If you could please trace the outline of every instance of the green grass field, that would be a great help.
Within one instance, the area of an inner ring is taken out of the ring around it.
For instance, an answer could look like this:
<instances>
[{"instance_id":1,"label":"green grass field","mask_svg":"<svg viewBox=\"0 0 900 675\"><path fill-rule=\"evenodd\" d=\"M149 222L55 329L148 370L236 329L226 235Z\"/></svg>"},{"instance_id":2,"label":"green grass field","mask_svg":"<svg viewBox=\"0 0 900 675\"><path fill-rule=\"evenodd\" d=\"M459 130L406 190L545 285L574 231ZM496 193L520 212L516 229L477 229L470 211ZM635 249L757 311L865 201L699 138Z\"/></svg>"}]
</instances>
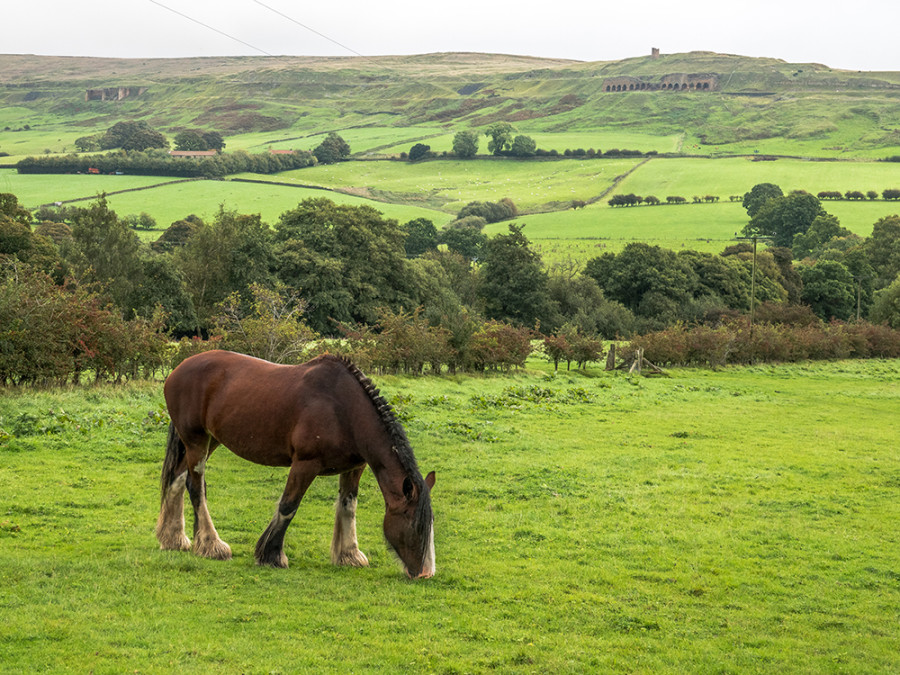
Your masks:
<instances>
[{"instance_id":1,"label":"green grass field","mask_svg":"<svg viewBox=\"0 0 900 675\"><path fill-rule=\"evenodd\" d=\"M494 159L473 161L439 160L418 163L400 162L349 162L332 165L323 165L285 173L286 177L307 184L356 189L361 193L384 195L394 201L427 203L433 207L454 213L471 200L497 201L505 197L511 198L521 210L526 211L566 208L573 199L587 200L597 196L612 186L615 179L633 169L641 160L566 160L524 161Z\"/></svg>"},{"instance_id":2,"label":"green grass field","mask_svg":"<svg viewBox=\"0 0 900 675\"><path fill-rule=\"evenodd\" d=\"M845 362L707 370L675 369L664 379L632 379L621 374L549 372L548 365L532 362L530 371L505 377L375 378L400 411L423 470L437 470L435 491L437 575L426 582L409 583L385 549L380 529L384 503L369 471L362 481L358 516L360 545L373 562L370 569L334 569L328 559L336 478L315 481L286 537L287 571L255 567L251 552L284 486L285 470L252 465L221 449L208 463L209 505L215 524L236 555L229 563L158 550L154 535L165 427L157 422L162 399L160 382L49 391L6 391L0 399L0 483L0 566L3 570L0 672L203 672L668 673L701 672L896 673L900 668L898 647L900 475L896 425L898 362Z\"/></svg>"},{"instance_id":3,"label":"green grass field","mask_svg":"<svg viewBox=\"0 0 900 675\"><path fill-rule=\"evenodd\" d=\"M172 222L192 213L210 221L221 206L244 213L259 213L265 222L274 225L282 213L295 207L303 199L325 197L337 203L355 205L370 204L386 215L402 223L418 217L429 218L439 226L451 219L449 215L410 205L375 202L358 197L337 192L276 185L265 185L227 181L198 181L157 188L148 192L137 192L109 196L109 205L121 215L146 211L155 217L159 226L164 229Z\"/></svg>"}]
</instances>

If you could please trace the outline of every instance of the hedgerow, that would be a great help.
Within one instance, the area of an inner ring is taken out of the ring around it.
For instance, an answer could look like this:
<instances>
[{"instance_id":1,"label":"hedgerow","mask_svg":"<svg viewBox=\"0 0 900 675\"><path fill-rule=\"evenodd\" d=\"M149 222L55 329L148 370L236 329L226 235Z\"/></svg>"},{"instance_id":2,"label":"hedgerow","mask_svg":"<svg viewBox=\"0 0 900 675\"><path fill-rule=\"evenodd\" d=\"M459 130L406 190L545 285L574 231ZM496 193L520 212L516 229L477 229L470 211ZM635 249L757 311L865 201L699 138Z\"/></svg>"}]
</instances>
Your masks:
<instances>
[{"instance_id":1,"label":"hedgerow","mask_svg":"<svg viewBox=\"0 0 900 675\"><path fill-rule=\"evenodd\" d=\"M161 332L162 318L125 320L98 295L76 285L59 286L46 274L24 268L7 270L0 280L0 384L22 385L26 384L51 385L78 384L88 374L96 380L116 380L149 376L166 366L166 338Z\"/></svg>"},{"instance_id":2,"label":"hedgerow","mask_svg":"<svg viewBox=\"0 0 900 675\"><path fill-rule=\"evenodd\" d=\"M715 367L730 364L742 365L766 362L794 362L806 360L831 360L851 358L900 358L900 332L883 325L876 325L864 321L851 323L838 322L797 325L762 323L751 325L744 319L732 321L718 327L677 325L664 330L635 337L629 344L628 350L643 349L644 357L657 365L687 365Z\"/></svg>"},{"instance_id":3,"label":"hedgerow","mask_svg":"<svg viewBox=\"0 0 900 675\"><path fill-rule=\"evenodd\" d=\"M243 172L267 174L307 167L316 163L315 157L307 152L296 152L288 154L277 154L267 153L251 154L242 151L221 154L200 159L172 157L164 151L121 151L103 154L71 154L63 156L29 157L17 162L16 169L21 174L41 174L86 173L144 175L191 178L195 177L212 178Z\"/></svg>"}]
</instances>

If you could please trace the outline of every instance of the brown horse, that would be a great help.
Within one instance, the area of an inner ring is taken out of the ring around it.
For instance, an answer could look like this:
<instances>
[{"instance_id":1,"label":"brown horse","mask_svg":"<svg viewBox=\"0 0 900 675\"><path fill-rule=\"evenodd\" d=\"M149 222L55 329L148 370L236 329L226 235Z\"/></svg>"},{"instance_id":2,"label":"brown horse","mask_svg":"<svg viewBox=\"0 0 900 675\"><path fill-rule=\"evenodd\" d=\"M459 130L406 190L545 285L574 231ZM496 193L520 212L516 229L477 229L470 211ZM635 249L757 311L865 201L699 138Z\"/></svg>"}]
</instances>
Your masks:
<instances>
[{"instance_id":1,"label":"brown horse","mask_svg":"<svg viewBox=\"0 0 900 675\"><path fill-rule=\"evenodd\" d=\"M244 355L223 351L211 351L188 358L167 377L164 390L171 421L161 480L161 510L155 533L163 550L189 550L192 546L185 533L183 494L186 487L194 510L194 553L214 559L230 559L231 548L220 539L207 510L204 472L208 457L220 443L244 459L264 465L290 467L286 486L273 518L255 546L256 563L286 568L288 562L283 550L284 535L309 485L319 475L340 475L331 557L335 565L367 566L368 560L358 547L355 518L359 480L367 464L372 470L385 499L384 535L411 578L432 577L435 571L433 521L430 495L435 473L422 477L402 426L370 380L347 359L324 355L300 366L278 365Z\"/></svg>"}]
</instances>

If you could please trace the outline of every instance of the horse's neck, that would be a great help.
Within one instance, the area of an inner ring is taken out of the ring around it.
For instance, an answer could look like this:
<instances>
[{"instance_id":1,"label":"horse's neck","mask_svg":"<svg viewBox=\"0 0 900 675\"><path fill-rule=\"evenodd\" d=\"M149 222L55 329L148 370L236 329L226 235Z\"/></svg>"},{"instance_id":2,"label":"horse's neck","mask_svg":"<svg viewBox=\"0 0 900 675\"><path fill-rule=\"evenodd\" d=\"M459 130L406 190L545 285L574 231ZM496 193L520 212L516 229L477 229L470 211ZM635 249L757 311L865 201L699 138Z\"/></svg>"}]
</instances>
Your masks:
<instances>
[{"instance_id":1,"label":"horse's neck","mask_svg":"<svg viewBox=\"0 0 900 675\"><path fill-rule=\"evenodd\" d=\"M402 486L407 473L403 467L396 452L392 447L388 446L387 450L374 453L372 457L367 459L370 468L373 472L386 501L398 500L403 498Z\"/></svg>"}]
</instances>

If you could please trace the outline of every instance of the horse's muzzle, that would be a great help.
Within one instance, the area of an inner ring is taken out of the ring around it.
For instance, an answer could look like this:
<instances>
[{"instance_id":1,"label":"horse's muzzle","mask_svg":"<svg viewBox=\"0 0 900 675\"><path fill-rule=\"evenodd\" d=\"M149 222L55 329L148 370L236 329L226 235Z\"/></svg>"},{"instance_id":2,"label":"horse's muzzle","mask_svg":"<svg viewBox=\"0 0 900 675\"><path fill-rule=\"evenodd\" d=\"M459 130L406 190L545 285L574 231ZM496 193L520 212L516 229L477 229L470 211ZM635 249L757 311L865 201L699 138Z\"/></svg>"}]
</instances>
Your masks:
<instances>
[{"instance_id":1,"label":"horse's muzzle","mask_svg":"<svg viewBox=\"0 0 900 675\"><path fill-rule=\"evenodd\" d=\"M416 576L412 575L409 570L405 568L405 571L408 577L413 580L432 578L435 574L435 570L432 566L432 568L423 568L421 572Z\"/></svg>"}]
</instances>

